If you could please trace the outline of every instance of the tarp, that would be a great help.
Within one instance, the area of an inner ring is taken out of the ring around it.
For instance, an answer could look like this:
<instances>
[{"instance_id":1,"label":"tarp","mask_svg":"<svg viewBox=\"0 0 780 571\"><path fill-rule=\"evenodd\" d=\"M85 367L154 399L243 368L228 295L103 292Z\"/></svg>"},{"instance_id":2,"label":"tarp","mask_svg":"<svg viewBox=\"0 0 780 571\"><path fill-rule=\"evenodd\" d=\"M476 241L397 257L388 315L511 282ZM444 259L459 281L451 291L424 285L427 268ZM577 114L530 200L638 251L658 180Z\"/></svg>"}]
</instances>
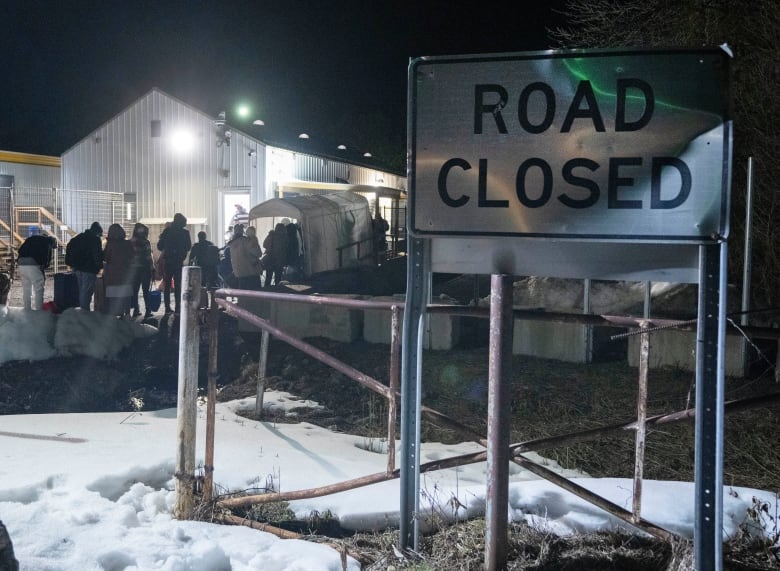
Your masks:
<instances>
[{"instance_id":1,"label":"tarp","mask_svg":"<svg viewBox=\"0 0 780 571\"><path fill-rule=\"evenodd\" d=\"M250 224L254 220L264 218L290 218L297 222L303 249L303 269L304 277L308 277L315 273L359 265L369 265L374 263L373 249L372 221L367 198L352 192L347 191L320 195L313 194L271 199L254 206L249 213ZM264 236L258 235L262 244Z\"/></svg>"}]
</instances>

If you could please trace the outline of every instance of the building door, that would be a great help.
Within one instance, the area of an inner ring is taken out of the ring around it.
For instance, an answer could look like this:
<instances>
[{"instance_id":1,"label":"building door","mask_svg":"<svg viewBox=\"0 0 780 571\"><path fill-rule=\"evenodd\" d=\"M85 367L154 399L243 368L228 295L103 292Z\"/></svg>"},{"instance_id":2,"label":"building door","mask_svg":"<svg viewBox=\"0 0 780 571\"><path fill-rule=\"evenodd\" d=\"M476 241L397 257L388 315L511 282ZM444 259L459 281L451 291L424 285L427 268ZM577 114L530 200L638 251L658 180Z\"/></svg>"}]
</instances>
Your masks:
<instances>
[{"instance_id":1,"label":"building door","mask_svg":"<svg viewBox=\"0 0 780 571\"><path fill-rule=\"evenodd\" d=\"M221 190L220 211L216 236L212 237L212 241L221 245L225 245L232 235L232 228L236 215L239 211L239 206L247 212L251 209L249 188L234 188L227 190Z\"/></svg>"}]
</instances>

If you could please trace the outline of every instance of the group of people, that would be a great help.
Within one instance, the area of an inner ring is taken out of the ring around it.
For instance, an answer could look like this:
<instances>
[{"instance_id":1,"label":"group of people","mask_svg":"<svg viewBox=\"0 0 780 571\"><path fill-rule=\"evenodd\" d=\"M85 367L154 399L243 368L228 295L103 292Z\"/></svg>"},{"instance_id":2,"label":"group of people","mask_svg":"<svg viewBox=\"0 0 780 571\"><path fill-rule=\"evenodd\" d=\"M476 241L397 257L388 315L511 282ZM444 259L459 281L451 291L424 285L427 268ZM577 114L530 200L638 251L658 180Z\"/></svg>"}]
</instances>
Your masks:
<instances>
[{"instance_id":1,"label":"group of people","mask_svg":"<svg viewBox=\"0 0 780 571\"><path fill-rule=\"evenodd\" d=\"M148 227L140 222L135 224L131 238L127 239L126 231L121 225L116 223L109 226L104 246L102 238L103 230L99 222L93 222L90 228L70 240L67 245L65 263L73 270L78 284L79 308L89 312L98 281L98 275L102 272L103 291L104 303L101 309L106 313L119 316L128 314L132 310L134 316L141 315L138 303L138 290L142 290L145 303L145 317L151 316L149 301L149 295L153 269L153 259Z\"/></svg>"},{"instance_id":2,"label":"group of people","mask_svg":"<svg viewBox=\"0 0 780 571\"><path fill-rule=\"evenodd\" d=\"M230 286L240 289L258 289L280 284L286 277L285 272L291 268L299 270L301 261L300 242L297 225L287 219L287 223L278 222L265 238L261 247L254 227L234 224L232 237L225 246L223 266L221 272L223 280Z\"/></svg>"},{"instance_id":3,"label":"group of people","mask_svg":"<svg viewBox=\"0 0 780 571\"><path fill-rule=\"evenodd\" d=\"M192 245L185 215L177 213L160 234L156 247L160 254L155 262L149 237L149 228L142 223L136 223L129 240L121 224L111 224L104 243L102 226L94 221L90 227L70 240L67 245L65 262L74 272L78 288L78 305L82 310L90 311L99 276L102 271L102 311L115 316L130 315L137 318L140 314L139 291L144 301L144 319L152 316L151 287L156 277L161 279L160 287L166 314L178 313L181 300L182 268L189 254L189 264L201 266L203 286L216 288L223 283L241 289L258 289L281 283L285 278L285 271L300 271L302 256L298 225L286 219L270 230L261 247L254 227L235 221L231 238L224 248L224 257L218 247L208 240L205 232L198 232L198 242ZM26 239L19 250L18 264L23 288L23 300L25 309L43 309L45 272L50 266L57 243L53 236L35 235Z\"/></svg>"},{"instance_id":4,"label":"group of people","mask_svg":"<svg viewBox=\"0 0 780 571\"><path fill-rule=\"evenodd\" d=\"M139 222L134 225L132 236L128 239L124 228L119 223L109 226L104 244L103 229L99 222L93 222L90 227L70 240L65 251L65 263L73 270L78 288L78 306L85 311L90 311L98 282L98 275L102 274L102 311L115 316L130 315L137 317L141 315L138 296L140 290L144 301L144 319L152 316L151 287L156 273L148 226ZM157 243L166 313L176 313L180 307L182 266L192 246L185 216L177 213L161 233ZM22 282L22 298L25 309L43 309L43 292L47 271L58 243L52 236L34 235L26 239L19 249L19 272ZM213 272L216 277L216 263Z\"/></svg>"}]
</instances>

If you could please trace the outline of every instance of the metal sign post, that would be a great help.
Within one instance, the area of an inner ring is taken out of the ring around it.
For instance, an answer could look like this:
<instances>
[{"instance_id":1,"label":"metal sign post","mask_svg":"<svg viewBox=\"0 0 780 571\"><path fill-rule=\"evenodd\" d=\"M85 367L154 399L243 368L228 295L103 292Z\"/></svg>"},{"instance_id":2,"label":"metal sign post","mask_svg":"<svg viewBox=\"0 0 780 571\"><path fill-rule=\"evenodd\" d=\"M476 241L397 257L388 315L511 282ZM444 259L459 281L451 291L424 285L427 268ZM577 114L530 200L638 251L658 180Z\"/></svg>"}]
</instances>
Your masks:
<instances>
[{"instance_id":1,"label":"metal sign post","mask_svg":"<svg viewBox=\"0 0 780 571\"><path fill-rule=\"evenodd\" d=\"M419 528L417 517L419 510L420 421L421 411L421 385L422 341L427 298L426 285L426 245L424 240L414 238L409 240L407 284L405 308L403 320L403 334L401 373L401 415L400 500L400 517L399 528L401 548L418 548Z\"/></svg>"},{"instance_id":2,"label":"metal sign post","mask_svg":"<svg viewBox=\"0 0 780 571\"><path fill-rule=\"evenodd\" d=\"M727 109L728 47L657 50L582 50L429 57L415 59L409 65L409 209L407 226L413 238L410 251L403 348L401 546L417 540L410 530L418 506L420 382L420 332L425 312L425 283L430 272L545 276L566 278L700 283L699 334L697 356L696 545L697 569L719 569L722 509L723 337L725 333L725 242L728 237L732 131ZM508 485L501 474L490 471L487 523L489 540L505 531L506 504L497 489ZM490 432L488 445L496 462L505 462L500 455L506 428L501 425ZM486 566L501 565L502 548L491 540L486 547ZM491 298L491 328L504 326L503 320L492 315L498 296ZM498 414L507 404L495 396L491 414ZM496 357L502 362L512 345L502 346ZM491 391L504 389L497 380Z\"/></svg>"},{"instance_id":3,"label":"metal sign post","mask_svg":"<svg viewBox=\"0 0 780 571\"><path fill-rule=\"evenodd\" d=\"M698 570L722 570L723 514L723 433L724 403L724 358L726 311L726 288L727 247L725 242L720 244L701 246L700 251L701 260L700 265L701 276L699 288L696 363L695 471L695 484L696 506L694 536L694 561Z\"/></svg>"},{"instance_id":4,"label":"metal sign post","mask_svg":"<svg viewBox=\"0 0 780 571\"><path fill-rule=\"evenodd\" d=\"M506 568L508 553L508 489L510 453L509 449L510 439L511 392L510 388L513 338L513 283L512 276L495 274L491 278L489 360L487 459L486 465L488 477L486 499L486 512L485 569L491 571Z\"/></svg>"}]
</instances>

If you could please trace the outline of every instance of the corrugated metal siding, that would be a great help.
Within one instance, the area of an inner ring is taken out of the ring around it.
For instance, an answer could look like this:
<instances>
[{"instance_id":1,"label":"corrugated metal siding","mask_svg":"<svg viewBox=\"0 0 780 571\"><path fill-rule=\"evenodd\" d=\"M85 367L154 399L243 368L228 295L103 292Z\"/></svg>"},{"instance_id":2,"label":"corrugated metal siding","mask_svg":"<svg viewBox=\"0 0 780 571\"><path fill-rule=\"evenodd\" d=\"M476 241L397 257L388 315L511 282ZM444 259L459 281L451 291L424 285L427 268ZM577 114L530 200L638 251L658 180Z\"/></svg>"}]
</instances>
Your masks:
<instances>
[{"instance_id":1,"label":"corrugated metal siding","mask_svg":"<svg viewBox=\"0 0 780 571\"><path fill-rule=\"evenodd\" d=\"M18 187L47 188L59 187L61 182L61 169L57 167L24 164L11 162L0 161L0 174L9 175L14 176L14 184Z\"/></svg>"},{"instance_id":2,"label":"corrugated metal siding","mask_svg":"<svg viewBox=\"0 0 780 571\"><path fill-rule=\"evenodd\" d=\"M316 182L379 185L402 190L406 190L406 183L405 178L386 172L366 167L355 165L330 158L307 154L286 151L292 159L293 171L275 180L288 180L293 179Z\"/></svg>"},{"instance_id":3,"label":"corrugated metal siding","mask_svg":"<svg viewBox=\"0 0 780 571\"><path fill-rule=\"evenodd\" d=\"M100 190L136 194L137 218L166 218L179 211L189 218L206 218L209 226L215 224L218 216L219 189L235 187L250 187L254 202L262 200L261 188L263 159L262 144L238 133L234 134L229 145L217 145L217 135L212 118L160 92L155 90L97 130L63 155L63 187L71 189ZM170 144L176 130L185 130L195 137L193 148L187 153L176 153ZM152 137L151 124L153 120L161 122L161 137ZM251 156L249 150L253 150L258 154Z\"/></svg>"},{"instance_id":4,"label":"corrugated metal siding","mask_svg":"<svg viewBox=\"0 0 780 571\"><path fill-rule=\"evenodd\" d=\"M170 218L177 211L190 218L206 218L210 232L219 230L221 191L249 192L251 205L273 197L276 182L294 179L324 182L347 182L361 184L380 184L391 187L405 189L405 178L331 159L269 147L261 142L233 129L229 145L218 145L218 135L213 118L155 89L67 151L62 158L62 187L68 189L108 191L136 195L136 218ZM194 146L189 153L176 154L170 146L172 135L179 128L185 129L194 135ZM152 137L151 124L153 120L161 123L161 137Z\"/></svg>"},{"instance_id":5,"label":"corrugated metal siding","mask_svg":"<svg viewBox=\"0 0 780 571\"><path fill-rule=\"evenodd\" d=\"M383 171L361 166L353 165L350 170L350 175L349 182L353 184L378 185L401 190L406 190L406 179L397 175Z\"/></svg>"}]
</instances>

